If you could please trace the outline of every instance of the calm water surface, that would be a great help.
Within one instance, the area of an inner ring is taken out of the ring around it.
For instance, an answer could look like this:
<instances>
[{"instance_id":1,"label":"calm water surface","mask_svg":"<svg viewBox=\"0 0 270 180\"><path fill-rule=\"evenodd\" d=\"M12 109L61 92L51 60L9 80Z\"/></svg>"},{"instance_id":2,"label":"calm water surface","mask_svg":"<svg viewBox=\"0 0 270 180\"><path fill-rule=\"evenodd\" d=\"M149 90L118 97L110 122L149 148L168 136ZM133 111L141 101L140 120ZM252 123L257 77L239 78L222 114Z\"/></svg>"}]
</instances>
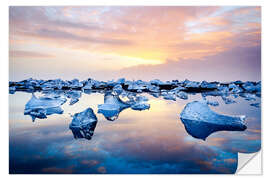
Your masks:
<instances>
[{"instance_id":1,"label":"calm water surface","mask_svg":"<svg viewBox=\"0 0 270 180\"><path fill-rule=\"evenodd\" d=\"M221 131L211 134L205 141L193 137L187 133L183 124L179 117L181 112L187 103L202 99L200 94L190 95L188 100L167 101L162 98L155 98L147 94L142 94L149 98L150 109L142 111L135 111L130 108L123 110L115 121L109 121L101 114L97 113L97 104L104 104L104 95L99 93L83 94L79 101L71 107L67 101L62 107L65 113L51 115L46 119L36 119L34 123L29 115L24 115L25 104L31 99L31 93L19 92L9 95L9 159L10 173L115 173L117 174L128 173L234 173L237 168L237 153L252 153L260 150L261 144L261 109L249 105L255 102L260 102L260 97L253 101L247 101L240 97L236 99L237 103L227 105L222 101L221 97L206 97L209 99L218 101L220 105L216 107L209 106L211 109L219 113L229 115L247 115L247 129L244 131ZM91 140L83 139L75 139L72 132L68 127L72 120L71 115L83 111L89 107L93 109L98 119L98 121ZM41 93L34 93L38 96Z\"/></svg>"}]
</instances>

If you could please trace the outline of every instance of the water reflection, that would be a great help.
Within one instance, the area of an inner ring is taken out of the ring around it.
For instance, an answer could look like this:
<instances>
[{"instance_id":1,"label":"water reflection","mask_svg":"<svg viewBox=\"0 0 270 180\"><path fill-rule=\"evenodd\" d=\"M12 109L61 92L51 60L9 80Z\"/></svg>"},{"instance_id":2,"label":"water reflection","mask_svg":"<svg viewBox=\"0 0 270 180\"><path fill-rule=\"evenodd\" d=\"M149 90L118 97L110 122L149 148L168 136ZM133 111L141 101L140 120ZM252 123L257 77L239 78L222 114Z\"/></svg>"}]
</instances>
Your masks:
<instances>
[{"instance_id":1,"label":"water reflection","mask_svg":"<svg viewBox=\"0 0 270 180\"><path fill-rule=\"evenodd\" d=\"M242 114L247 115L247 129L243 131L219 131L208 136L206 141L199 140L202 135L196 135L196 131L212 131L206 128L212 127L203 123L198 124L185 120L179 120L179 114L188 103L197 100L202 100L200 94L189 95L188 100L169 101L147 95L151 108L146 111L133 111L130 103L142 94L126 94L117 95L113 93L105 92L98 94L90 92L86 94L82 93L79 101L71 106L67 102L59 106L65 111L60 115L56 114L46 115L48 121L39 121L32 123L29 118L22 113L26 103L32 94L26 93L16 93L10 96L10 173L121 173L234 173L237 166L237 152L257 152L260 148L260 108L249 106L249 102L242 98L233 99L238 102L226 106L220 96L207 96L207 101L219 101L219 106L210 107L216 112L224 114L238 115ZM88 122L80 128L68 128L76 113L82 112L90 106L95 113L99 110L98 105L106 102L105 97L106 95L130 105L118 113L118 120L113 122L107 120L104 114L95 114L99 122L95 121ZM35 93L35 97L56 97L67 98L65 91L60 91L54 94L50 93ZM254 103L261 102L258 97ZM73 138L82 139L74 142ZM74 114L71 119L69 113Z\"/></svg>"}]
</instances>

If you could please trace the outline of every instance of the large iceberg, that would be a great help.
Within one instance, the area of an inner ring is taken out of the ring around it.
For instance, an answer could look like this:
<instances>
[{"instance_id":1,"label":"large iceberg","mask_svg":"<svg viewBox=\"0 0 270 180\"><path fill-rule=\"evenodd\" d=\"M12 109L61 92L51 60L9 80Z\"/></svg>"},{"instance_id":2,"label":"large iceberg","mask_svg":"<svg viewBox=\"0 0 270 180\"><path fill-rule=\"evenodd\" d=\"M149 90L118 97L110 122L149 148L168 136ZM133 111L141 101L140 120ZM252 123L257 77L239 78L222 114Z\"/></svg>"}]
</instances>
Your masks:
<instances>
[{"instance_id":1,"label":"large iceberg","mask_svg":"<svg viewBox=\"0 0 270 180\"><path fill-rule=\"evenodd\" d=\"M92 137L94 133L95 128L97 123L97 118L92 109L91 108L87 108L87 109L79 113L76 113L73 117L72 121L69 126L69 127L73 134L75 139L80 138L84 138L90 140Z\"/></svg>"},{"instance_id":2,"label":"large iceberg","mask_svg":"<svg viewBox=\"0 0 270 180\"><path fill-rule=\"evenodd\" d=\"M192 102L187 104L184 109L180 114L180 118L184 125L187 132L192 136L196 138L202 139L204 140L211 134L218 131L244 131L247 127L245 121L246 117L245 116L233 117L235 116L230 116L219 114L211 110L208 105L206 101L194 101Z\"/></svg>"},{"instance_id":3,"label":"large iceberg","mask_svg":"<svg viewBox=\"0 0 270 180\"><path fill-rule=\"evenodd\" d=\"M102 104L98 105L98 113L99 113L103 114L106 119L112 121L116 120L117 119L120 112L125 109L131 106L130 105L130 104L123 102L119 97L119 96L114 95L110 93L106 93L104 96L104 104Z\"/></svg>"},{"instance_id":4,"label":"large iceberg","mask_svg":"<svg viewBox=\"0 0 270 180\"><path fill-rule=\"evenodd\" d=\"M26 115L30 115L31 116L33 121L37 118L43 119L48 117L47 116L47 115L56 114L62 114L63 112L63 111L60 106L66 102L66 98L64 98L60 96L52 97L48 97L46 96L38 98L33 94L32 95L32 96L25 106L24 114Z\"/></svg>"}]
</instances>

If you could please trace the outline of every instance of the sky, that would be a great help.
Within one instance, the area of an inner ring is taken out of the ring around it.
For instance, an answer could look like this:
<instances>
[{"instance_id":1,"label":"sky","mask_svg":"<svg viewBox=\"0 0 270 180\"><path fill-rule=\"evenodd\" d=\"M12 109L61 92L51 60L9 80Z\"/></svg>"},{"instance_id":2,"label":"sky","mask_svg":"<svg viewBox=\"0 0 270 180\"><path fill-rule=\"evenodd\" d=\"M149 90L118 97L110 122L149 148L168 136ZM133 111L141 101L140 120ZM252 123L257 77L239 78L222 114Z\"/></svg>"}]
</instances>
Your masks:
<instances>
[{"instance_id":1,"label":"sky","mask_svg":"<svg viewBox=\"0 0 270 180\"><path fill-rule=\"evenodd\" d=\"M185 79L203 81L201 80L215 81L248 80L257 81L261 79L261 7L245 6L169 6L87 6L60 6L26 7L14 6L9 8L9 79L19 81L27 78L46 79L53 79L60 78L68 80L76 78L83 79L92 78L100 80L110 80L122 77L132 80L149 80L158 78L162 80Z\"/></svg>"}]
</instances>

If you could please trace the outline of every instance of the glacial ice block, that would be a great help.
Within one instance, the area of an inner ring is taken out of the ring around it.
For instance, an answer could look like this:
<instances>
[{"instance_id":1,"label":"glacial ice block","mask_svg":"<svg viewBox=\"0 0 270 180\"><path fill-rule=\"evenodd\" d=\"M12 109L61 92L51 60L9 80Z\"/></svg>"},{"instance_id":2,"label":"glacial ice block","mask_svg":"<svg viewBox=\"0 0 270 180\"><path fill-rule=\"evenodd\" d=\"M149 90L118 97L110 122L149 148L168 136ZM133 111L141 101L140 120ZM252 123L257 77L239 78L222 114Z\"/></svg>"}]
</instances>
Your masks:
<instances>
[{"instance_id":1,"label":"glacial ice block","mask_svg":"<svg viewBox=\"0 0 270 180\"><path fill-rule=\"evenodd\" d=\"M76 113L73 117L72 121L69 126L69 127L73 134L75 139L80 138L84 138L90 140L92 137L94 133L95 128L97 123L97 118L92 109L91 108L87 108L87 109L79 113Z\"/></svg>"},{"instance_id":2,"label":"glacial ice block","mask_svg":"<svg viewBox=\"0 0 270 180\"><path fill-rule=\"evenodd\" d=\"M120 112L125 109L131 106L128 104L122 101L119 97L119 96L114 95L110 93L106 93L104 97L104 104L102 104L98 105L98 113L100 113L104 115L107 120L113 121L117 119Z\"/></svg>"},{"instance_id":3,"label":"glacial ice block","mask_svg":"<svg viewBox=\"0 0 270 180\"><path fill-rule=\"evenodd\" d=\"M187 132L192 136L196 138L202 139L204 140L211 134L218 131L244 131L247 127L245 121L246 117L245 116L233 117L235 116L230 116L219 114L211 110L208 105L206 101L194 101L192 102L187 104L184 109L180 114L180 118L184 125Z\"/></svg>"},{"instance_id":4,"label":"glacial ice block","mask_svg":"<svg viewBox=\"0 0 270 180\"><path fill-rule=\"evenodd\" d=\"M47 115L56 114L62 114L63 112L63 111L60 106L66 102L66 98L60 97L62 96L56 97L43 97L37 98L33 93L32 96L25 106L24 114L26 115L30 115L31 116L33 121L36 119L34 118L38 118L42 119L47 118Z\"/></svg>"}]
</instances>

